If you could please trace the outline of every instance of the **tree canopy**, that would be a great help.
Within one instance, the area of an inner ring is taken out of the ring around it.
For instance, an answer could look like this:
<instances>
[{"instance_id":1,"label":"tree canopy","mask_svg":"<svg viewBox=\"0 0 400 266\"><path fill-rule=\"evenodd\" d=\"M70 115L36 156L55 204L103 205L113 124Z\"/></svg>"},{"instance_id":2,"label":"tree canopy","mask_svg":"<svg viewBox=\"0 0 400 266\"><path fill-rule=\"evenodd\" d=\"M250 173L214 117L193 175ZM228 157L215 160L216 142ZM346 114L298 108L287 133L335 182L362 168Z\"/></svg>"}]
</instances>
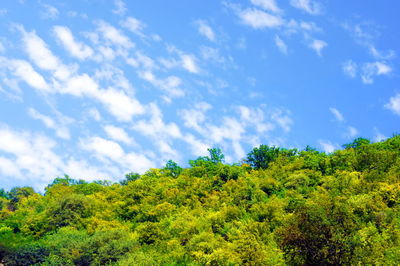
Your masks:
<instances>
[{"instance_id":1,"label":"tree canopy","mask_svg":"<svg viewBox=\"0 0 400 266\"><path fill-rule=\"evenodd\" d=\"M0 261L6 265L396 265L400 264L400 136L395 136L383 142L371 143L365 139L357 139L340 150L327 154L307 146L304 150L286 149L264 145L254 148L241 163L230 165L225 163L221 149L209 149L209 155L189 162L191 167L183 168L173 161L168 161L162 169L150 169L144 174L130 173L119 183L104 181L87 182L66 176L56 179L46 187L44 194L36 193L31 187L19 187L6 191L0 189Z\"/></svg>"}]
</instances>

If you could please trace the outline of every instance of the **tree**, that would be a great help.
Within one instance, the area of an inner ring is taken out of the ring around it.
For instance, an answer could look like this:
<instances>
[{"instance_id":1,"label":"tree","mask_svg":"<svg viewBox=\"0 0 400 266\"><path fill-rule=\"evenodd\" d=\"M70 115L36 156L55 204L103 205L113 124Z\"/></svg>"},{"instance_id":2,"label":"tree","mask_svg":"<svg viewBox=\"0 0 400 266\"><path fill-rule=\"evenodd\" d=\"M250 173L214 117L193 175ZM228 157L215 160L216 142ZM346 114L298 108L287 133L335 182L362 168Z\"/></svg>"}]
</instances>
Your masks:
<instances>
[{"instance_id":1,"label":"tree","mask_svg":"<svg viewBox=\"0 0 400 266\"><path fill-rule=\"evenodd\" d=\"M208 160L216 164L219 163L223 163L224 161L224 157L225 157L220 148L210 148L208 149L209 155Z\"/></svg>"},{"instance_id":2,"label":"tree","mask_svg":"<svg viewBox=\"0 0 400 266\"><path fill-rule=\"evenodd\" d=\"M136 180L140 178L140 174L132 172L130 173L129 173L125 175L125 179L120 182L121 185L126 185L131 181L132 181Z\"/></svg>"},{"instance_id":3,"label":"tree","mask_svg":"<svg viewBox=\"0 0 400 266\"><path fill-rule=\"evenodd\" d=\"M163 172L167 174L172 176L173 177L177 177L181 173L183 169L175 162L169 159L166 165L163 169Z\"/></svg>"},{"instance_id":4,"label":"tree","mask_svg":"<svg viewBox=\"0 0 400 266\"><path fill-rule=\"evenodd\" d=\"M275 160L279 156L280 148L276 147L270 147L266 145L260 145L260 147L258 148L254 148L250 153L249 152L245 161L249 163L253 168L258 169L263 168L263 169L267 168L269 164Z\"/></svg>"},{"instance_id":5,"label":"tree","mask_svg":"<svg viewBox=\"0 0 400 266\"><path fill-rule=\"evenodd\" d=\"M356 138L353 142L346 144L342 145L342 147L346 149L350 149L351 148L356 149L364 145L370 144L370 140L363 138L359 137L361 138Z\"/></svg>"}]
</instances>

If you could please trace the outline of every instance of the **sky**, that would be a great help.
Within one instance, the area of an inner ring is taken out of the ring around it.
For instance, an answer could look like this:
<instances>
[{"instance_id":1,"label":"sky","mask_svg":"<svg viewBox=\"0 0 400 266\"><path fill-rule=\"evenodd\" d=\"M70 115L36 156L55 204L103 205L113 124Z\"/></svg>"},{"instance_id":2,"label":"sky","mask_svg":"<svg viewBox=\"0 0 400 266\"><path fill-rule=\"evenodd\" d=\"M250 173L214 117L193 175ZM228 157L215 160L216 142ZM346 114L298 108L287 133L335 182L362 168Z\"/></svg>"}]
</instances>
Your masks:
<instances>
[{"instance_id":1,"label":"sky","mask_svg":"<svg viewBox=\"0 0 400 266\"><path fill-rule=\"evenodd\" d=\"M400 4L399 0L224 0L179 0L114 0L1 0L0 5L0 187L31 186L40 191L55 178L67 174L72 178L90 181L104 179L118 182L129 172L143 173L154 167L163 167L170 158L185 168L190 160L207 154L207 148L217 147L223 151L227 163L239 163L253 148L262 144L302 149L308 145L329 153L360 136L378 142L399 132L400 112L399 56L400 38L398 12Z\"/></svg>"}]
</instances>

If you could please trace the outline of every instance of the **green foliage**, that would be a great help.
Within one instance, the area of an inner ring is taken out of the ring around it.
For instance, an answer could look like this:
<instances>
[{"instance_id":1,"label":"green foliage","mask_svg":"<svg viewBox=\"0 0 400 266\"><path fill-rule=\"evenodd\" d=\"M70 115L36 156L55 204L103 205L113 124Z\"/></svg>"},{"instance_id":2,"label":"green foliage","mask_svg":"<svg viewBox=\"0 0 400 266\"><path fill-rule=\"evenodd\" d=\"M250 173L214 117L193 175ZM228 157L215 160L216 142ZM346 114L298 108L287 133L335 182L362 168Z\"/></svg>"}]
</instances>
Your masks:
<instances>
[{"instance_id":1,"label":"green foliage","mask_svg":"<svg viewBox=\"0 0 400 266\"><path fill-rule=\"evenodd\" d=\"M262 145L252 150L242 164L224 165L224 156L219 148L209 149L209 156L200 157L189 162L190 167L183 169L171 160L161 169L150 169L144 174L130 173L118 184L107 181L86 182L68 177L57 178L47 187L44 195L36 193L30 187L15 188L8 192L0 189L0 261L6 265L249 265L400 265L400 136L395 136L383 142L371 143L365 139L360 138L329 155L309 147L301 151Z\"/></svg>"},{"instance_id":2,"label":"green foliage","mask_svg":"<svg viewBox=\"0 0 400 266\"><path fill-rule=\"evenodd\" d=\"M169 175L173 177L177 177L182 171L183 169L175 162L171 160L169 160L164 168L162 169L164 174Z\"/></svg>"},{"instance_id":3,"label":"green foliage","mask_svg":"<svg viewBox=\"0 0 400 266\"><path fill-rule=\"evenodd\" d=\"M134 181L140 178L140 174L136 173L132 173L134 172L130 173L129 173L125 175L125 180L121 181L120 184L123 185L127 185L130 181Z\"/></svg>"}]
</instances>

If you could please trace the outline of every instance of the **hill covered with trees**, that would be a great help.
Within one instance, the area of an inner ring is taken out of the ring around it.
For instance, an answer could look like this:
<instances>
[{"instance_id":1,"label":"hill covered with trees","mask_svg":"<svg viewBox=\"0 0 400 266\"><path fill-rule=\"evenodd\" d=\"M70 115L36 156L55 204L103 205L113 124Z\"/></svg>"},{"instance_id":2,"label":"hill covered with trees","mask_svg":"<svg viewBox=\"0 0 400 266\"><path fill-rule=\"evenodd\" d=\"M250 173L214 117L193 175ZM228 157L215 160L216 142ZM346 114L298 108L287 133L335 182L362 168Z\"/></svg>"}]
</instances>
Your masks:
<instances>
[{"instance_id":1,"label":"hill covered with trees","mask_svg":"<svg viewBox=\"0 0 400 266\"><path fill-rule=\"evenodd\" d=\"M383 142L375 143L359 138L330 155L308 147L304 150L284 149L262 145L252 150L243 162L233 165L224 164L223 155L219 149L210 149L210 155L189 162L190 167L183 169L170 160L163 169L151 169L142 175L130 173L119 184L103 181L89 183L67 177L56 178L53 183L47 186L43 195L28 187L16 188L9 191L0 190L0 261L6 265L249 265L396 265L400 264L400 136L395 136Z\"/></svg>"}]
</instances>

